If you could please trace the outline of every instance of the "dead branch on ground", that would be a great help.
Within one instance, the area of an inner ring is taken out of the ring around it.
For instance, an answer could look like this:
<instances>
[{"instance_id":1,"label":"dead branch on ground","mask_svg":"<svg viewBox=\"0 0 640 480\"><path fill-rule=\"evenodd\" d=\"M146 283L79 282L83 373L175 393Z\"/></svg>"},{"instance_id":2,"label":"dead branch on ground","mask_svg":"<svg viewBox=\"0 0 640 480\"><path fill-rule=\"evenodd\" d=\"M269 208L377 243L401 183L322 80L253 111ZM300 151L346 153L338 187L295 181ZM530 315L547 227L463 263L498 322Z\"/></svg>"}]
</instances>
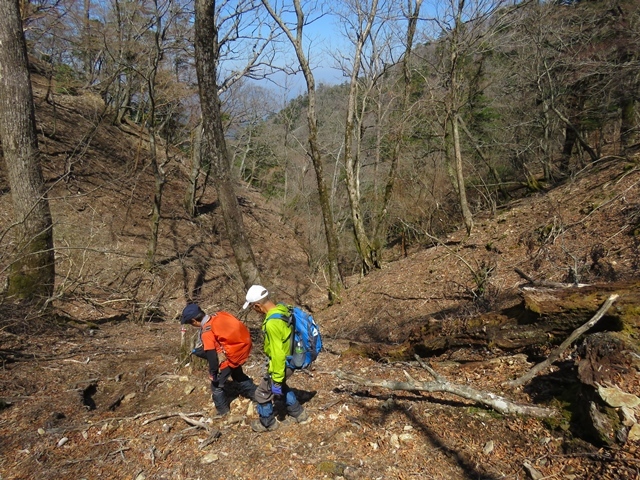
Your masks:
<instances>
[{"instance_id":1,"label":"dead branch on ground","mask_svg":"<svg viewBox=\"0 0 640 480\"><path fill-rule=\"evenodd\" d=\"M199 445L198 450L202 450L211 444L221 436L221 432L217 429L212 429L211 433L210 434L207 439L206 439Z\"/></svg>"},{"instance_id":2,"label":"dead branch on ground","mask_svg":"<svg viewBox=\"0 0 640 480\"><path fill-rule=\"evenodd\" d=\"M436 381L420 381L413 379L405 370L404 373L408 380L407 382L389 380L371 379L364 378L347 372L337 371L336 376L341 379L351 381L358 384L371 387L379 387L394 390L399 390L415 392L419 391L451 393L460 397L471 400L489 407L502 414L518 414L542 418L551 418L557 415L556 410L537 406L517 404L497 394L477 390L469 386L452 383L439 374L435 370L416 355L418 362L434 377Z\"/></svg>"},{"instance_id":3,"label":"dead branch on ground","mask_svg":"<svg viewBox=\"0 0 640 480\"><path fill-rule=\"evenodd\" d=\"M519 378L505 383L510 387L516 387L521 386L530 381L537 374L547 368L560 357L560 356L571 344L577 338L595 325L617 299L619 295L613 293L603 304L593 317L587 322L573 331L565 341L547 357L544 361L537 364L525 374Z\"/></svg>"},{"instance_id":4,"label":"dead branch on ground","mask_svg":"<svg viewBox=\"0 0 640 480\"><path fill-rule=\"evenodd\" d=\"M142 427L150 423L160 420L173 417L180 416L204 416L204 412L199 412L189 413L185 414L181 412L177 412L173 413L165 413L149 419L145 420L142 424Z\"/></svg>"},{"instance_id":5,"label":"dead branch on ground","mask_svg":"<svg viewBox=\"0 0 640 480\"><path fill-rule=\"evenodd\" d=\"M190 418L186 415L182 413L177 414L188 424L196 427L204 429L205 431L209 431L209 427L203 422L198 421Z\"/></svg>"},{"instance_id":6,"label":"dead branch on ground","mask_svg":"<svg viewBox=\"0 0 640 480\"><path fill-rule=\"evenodd\" d=\"M132 421L144 416L153 414L157 412L157 410L147 412L143 412L129 417L113 417L94 421L90 424L73 425L64 427L59 427L46 429L46 434L63 434L71 432L88 430L90 428L96 428L101 425L112 422L127 421Z\"/></svg>"}]
</instances>

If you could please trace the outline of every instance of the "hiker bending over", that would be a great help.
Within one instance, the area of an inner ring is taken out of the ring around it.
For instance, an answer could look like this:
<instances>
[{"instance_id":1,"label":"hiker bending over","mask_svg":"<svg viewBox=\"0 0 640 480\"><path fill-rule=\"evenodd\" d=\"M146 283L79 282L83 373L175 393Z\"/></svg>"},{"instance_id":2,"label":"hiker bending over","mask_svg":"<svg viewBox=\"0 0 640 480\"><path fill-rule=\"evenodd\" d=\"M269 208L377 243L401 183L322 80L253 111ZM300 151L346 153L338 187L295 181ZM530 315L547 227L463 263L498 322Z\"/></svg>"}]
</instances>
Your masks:
<instances>
[{"instance_id":1,"label":"hiker bending over","mask_svg":"<svg viewBox=\"0 0 640 480\"><path fill-rule=\"evenodd\" d=\"M286 305L274 303L269 297L269 292L263 287L259 285L254 285L249 288L243 310L250 306L257 312L264 315L262 327L264 335L264 351L269 359L267 374L258 386L255 397L259 419L252 422L251 426L254 431L259 432L271 431L277 429L279 425L274 410L274 402L284 396L288 414L299 423L306 423L309 419L308 414L298 401L294 392L288 386L286 381L293 373L293 369L286 367L286 357L290 354L292 329L283 318L287 318L289 314Z\"/></svg>"},{"instance_id":2,"label":"hiker bending over","mask_svg":"<svg viewBox=\"0 0 640 480\"><path fill-rule=\"evenodd\" d=\"M230 409L223 387L229 375L237 385L242 396L253 400L255 396L256 386L251 378L243 372L242 365L248 359L252 345L250 334L246 326L238 319L229 313L221 311L212 315L205 314L198 305L193 303L187 305L182 312L181 323L200 328L200 345L192 353L208 360L208 371L211 382L212 398L218 414L223 416L229 413Z\"/></svg>"}]
</instances>

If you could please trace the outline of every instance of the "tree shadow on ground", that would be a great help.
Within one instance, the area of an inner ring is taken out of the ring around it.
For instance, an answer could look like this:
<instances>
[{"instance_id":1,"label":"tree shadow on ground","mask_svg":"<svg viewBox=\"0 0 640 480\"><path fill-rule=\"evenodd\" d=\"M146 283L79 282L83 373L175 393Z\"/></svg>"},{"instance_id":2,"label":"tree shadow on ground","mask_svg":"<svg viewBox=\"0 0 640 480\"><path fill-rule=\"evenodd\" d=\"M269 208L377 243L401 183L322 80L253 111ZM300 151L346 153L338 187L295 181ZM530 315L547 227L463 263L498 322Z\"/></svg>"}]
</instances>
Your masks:
<instances>
[{"instance_id":1,"label":"tree shadow on ground","mask_svg":"<svg viewBox=\"0 0 640 480\"><path fill-rule=\"evenodd\" d=\"M393 412L399 412L405 415L415 429L419 431L424 438L434 448L448 457L457 467L461 469L465 477L469 479L496 480L503 477L489 473L480 468L477 461L454 448L450 447L445 437L426 425L413 409L404 406L396 401L401 399L413 402L420 401L426 401L454 407L465 407L470 405L462 403L435 399L420 395L412 396L379 396L367 394L368 398L379 398L390 397L378 407L372 408L366 418L365 422L370 423L373 419L376 424L384 425L390 417Z\"/></svg>"}]
</instances>

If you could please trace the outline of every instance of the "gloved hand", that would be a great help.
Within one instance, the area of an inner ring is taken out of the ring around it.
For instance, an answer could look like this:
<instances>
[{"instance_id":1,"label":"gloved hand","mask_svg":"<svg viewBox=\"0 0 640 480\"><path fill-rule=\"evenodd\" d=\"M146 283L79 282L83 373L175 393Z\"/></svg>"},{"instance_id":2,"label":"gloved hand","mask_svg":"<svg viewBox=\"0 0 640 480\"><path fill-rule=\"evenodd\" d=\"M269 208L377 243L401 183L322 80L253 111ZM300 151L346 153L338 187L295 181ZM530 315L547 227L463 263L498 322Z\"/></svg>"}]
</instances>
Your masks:
<instances>
[{"instance_id":1,"label":"gloved hand","mask_svg":"<svg viewBox=\"0 0 640 480\"><path fill-rule=\"evenodd\" d=\"M271 386L271 390L272 394L277 396L282 395L282 386L280 383L272 382Z\"/></svg>"}]
</instances>

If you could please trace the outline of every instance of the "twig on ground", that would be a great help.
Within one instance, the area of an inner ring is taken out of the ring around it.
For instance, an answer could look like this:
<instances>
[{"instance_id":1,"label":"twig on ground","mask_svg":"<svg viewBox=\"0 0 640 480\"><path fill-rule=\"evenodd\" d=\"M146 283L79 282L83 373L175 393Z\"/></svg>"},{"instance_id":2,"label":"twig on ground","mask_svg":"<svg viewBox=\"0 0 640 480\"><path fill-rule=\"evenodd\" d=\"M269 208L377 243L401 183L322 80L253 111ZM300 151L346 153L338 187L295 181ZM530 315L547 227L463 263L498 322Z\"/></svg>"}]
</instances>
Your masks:
<instances>
[{"instance_id":1,"label":"twig on ground","mask_svg":"<svg viewBox=\"0 0 640 480\"><path fill-rule=\"evenodd\" d=\"M565 283L553 282L542 280L534 280L517 267L513 269L519 276L526 280L534 287L560 288L567 288L582 287L589 286L589 284L573 283Z\"/></svg>"},{"instance_id":2,"label":"twig on ground","mask_svg":"<svg viewBox=\"0 0 640 480\"><path fill-rule=\"evenodd\" d=\"M201 450L205 448L211 444L221 436L221 432L217 429L213 429L207 439L206 439L200 444L198 448Z\"/></svg>"},{"instance_id":3,"label":"twig on ground","mask_svg":"<svg viewBox=\"0 0 640 480\"><path fill-rule=\"evenodd\" d=\"M145 420L142 424L142 426L144 426L155 421L156 421L177 416L203 416L205 412L197 412L184 414L181 412L177 412L173 413L168 413L162 414L152 418Z\"/></svg>"},{"instance_id":4,"label":"twig on ground","mask_svg":"<svg viewBox=\"0 0 640 480\"><path fill-rule=\"evenodd\" d=\"M204 423L190 418L186 415L181 413L177 414L188 424L196 427L201 428L207 431L209 430L209 426Z\"/></svg>"}]
</instances>

